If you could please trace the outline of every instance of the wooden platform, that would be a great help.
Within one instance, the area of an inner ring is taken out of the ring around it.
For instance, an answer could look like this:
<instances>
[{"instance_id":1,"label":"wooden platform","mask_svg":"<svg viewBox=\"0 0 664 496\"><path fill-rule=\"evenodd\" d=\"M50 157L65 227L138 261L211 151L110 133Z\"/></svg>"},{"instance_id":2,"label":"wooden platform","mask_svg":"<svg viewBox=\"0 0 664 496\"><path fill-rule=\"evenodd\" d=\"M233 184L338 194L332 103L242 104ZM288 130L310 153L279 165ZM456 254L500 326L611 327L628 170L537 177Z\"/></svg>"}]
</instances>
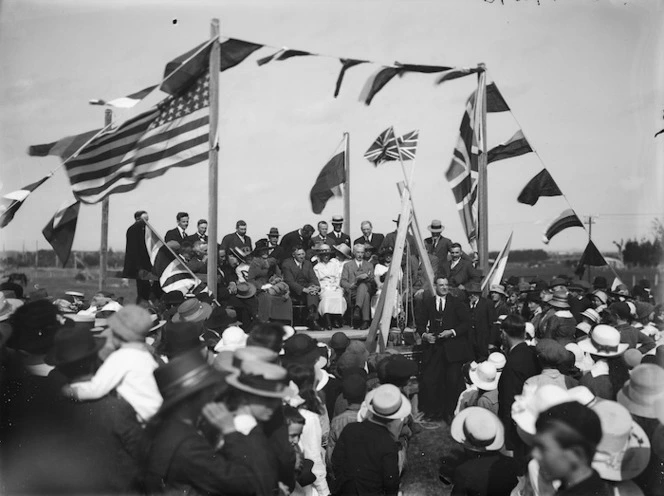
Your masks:
<instances>
[{"instance_id":1,"label":"wooden platform","mask_svg":"<svg viewBox=\"0 0 664 496\"><path fill-rule=\"evenodd\" d=\"M368 334L368 330L361 330L344 327L339 329L315 331L316 330L305 330L297 331L297 333L303 333L322 342L327 343L336 332L343 332L350 340L365 340Z\"/></svg>"}]
</instances>

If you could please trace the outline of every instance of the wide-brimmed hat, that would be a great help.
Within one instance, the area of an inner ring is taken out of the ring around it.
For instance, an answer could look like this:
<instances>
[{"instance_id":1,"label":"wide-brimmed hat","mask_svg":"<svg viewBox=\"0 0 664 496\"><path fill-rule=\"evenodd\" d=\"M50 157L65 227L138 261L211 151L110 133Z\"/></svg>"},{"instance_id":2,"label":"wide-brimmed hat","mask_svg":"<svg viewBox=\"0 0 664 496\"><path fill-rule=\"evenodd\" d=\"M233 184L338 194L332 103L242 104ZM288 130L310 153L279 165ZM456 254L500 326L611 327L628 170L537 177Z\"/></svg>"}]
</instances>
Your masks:
<instances>
[{"instance_id":1,"label":"wide-brimmed hat","mask_svg":"<svg viewBox=\"0 0 664 496\"><path fill-rule=\"evenodd\" d=\"M585 386L580 385L573 388L568 389L568 394L571 400L575 401L585 406L591 407L598 401L600 401L590 389Z\"/></svg>"},{"instance_id":2,"label":"wide-brimmed hat","mask_svg":"<svg viewBox=\"0 0 664 496\"><path fill-rule=\"evenodd\" d=\"M552 307L564 309L569 309L570 307L567 296L567 290L558 290L553 292L552 298L550 299L549 303Z\"/></svg>"},{"instance_id":3,"label":"wide-brimmed hat","mask_svg":"<svg viewBox=\"0 0 664 496\"><path fill-rule=\"evenodd\" d=\"M256 360L243 360L240 366L240 370L231 374L226 380L229 385L234 388L243 391L262 397L277 398L283 398L290 392L287 390L288 380L288 374L285 368L274 364Z\"/></svg>"},{"instance_id":4,"label":"wide-brimmed hat","mask_svg":"<svg viewBox=\"0 0 664 496\"><path fill-rule=\"evenodd\" d=\"M585 372L589 371L592 367L594 362L591 357L582 350L577 343L568 343L564 346L566 350L574 355L574 364L581 372Z\"/></svg>"},{"instance_id":5,"label":"wide-brimmed hat","mask_svg":"<svg viewBox=\"0 0 664 496\"><path fill-rule=\"evenodd\" d=\"M351 251L350 247L344 243L343 243L336 245L332 247L348 259L352 259Z\"/></svg>"},{"instance_id":6,"label":"wide-brimmed hat","mask_svg":"<svg viewBox=\"0 0 664 496\"><path fill-rule=\"evenodd\" d=\"M629 480L639 475L647 466L651 456L649 439L644 431L633 419L628 410L617 402L605 400L595 403L592 408L599 417L602 428L602 437L593 460L592 466L604 480L613 481Z\"/></svg>"},{"instance_id":7,"label":"wide-brimmed hat","mask_svg":"<svg viewBox=\"0 0 664 496\"><path fill-rule=\"evenodd\" d=\"M195 298L192 298L185 301L178 307L177 312L173 317L173 322L203 322L209 317L212 311L212 307L210 304L202 302Z\"/></svg>"},{"instance_id":8,"label":"wide-brimmed hat","mask_svg":"<svg viewBox=\"0 0 664 496\"><path fill-rule=\"evenodd\" d=\"M257 290L255 286L249 283L245 282L238 282L236 286L237 288L236 297L242 299L247 299L253 297L256 293Z\"/></svg>"},{"instance_id":9,"label":"wide-brimmed hat","mask_svg":"<svg viewBox=\"0 0 664 496\"><path fill-rule=\"evenodd\" d=\"M338 331L331 336L329 343L330 348L337 350L345 350L348 346L350 344L350 340L344 332Z\"/></svg>"},{"instance_id":10,"label":"wide-brimmed hat","mask_svg":"<svg viewBox=\"0 0 664 496\"><path fill-rule=\"evenodd\" d=\"M398 387L390 384L384 384L368 393L365 400L367 407L367 411L373 415L385 419L405 419L411 412L411 405L406 396L402 394Z\"/></svg>"},{"instance_id":11,"label":"wide-brimmed hat","mask_svg":"<svg viewBox=\"0 0 664 496\"><path fill-rule=\"evenodd\" d=\"M101 348L103 348L106 342L105 338L94 337L89 331L83 329L72 327L62 327L54 336L52 348L46 355L44 360L47 364L55 366L76 362L83 359L97 354Z\"/></svg>"},{"instance_id":12,"label":"wide-brimmed hat","mask_svg":"<svg viewBox=\"0 0 664 496\"><path fill-rule=\"evenodd\" d=\"M248 251L246 251L239 247L233 247L229 250L232 255L242 262L246 262L246 256L248 255Z\"/></svg>"},{"instance_id":13,"label":"wide-brimmed hat","mask_svg":"<svg viewBox=\"0 0 664 496\"><path fill-rule=\"evenodd\" d=\"M554 384L545 384L538 387L535 385L524 387L522 394L516 396L511 411L512 418L518 427L527 434L534 435L536 431L535 424L540 414L553 406L575 400L569 396L568 391Z\"/></svg>"},{"instance_id":14,"label":"wide-brimmed hat","mask_svg":"<svg viewBox=\"0 0 664 496\"><path fill-rule=\"evenodd\" d=\"M599 289L595 289L591 294L596 297L601 301L603 305L606 305L608 301L608 296L606 292Z\"/></svg>"},{"instance_id":15,"label":"wide-brimmed hat","mask_svg":"<svg viewBox=\"0 0 664 496\"><path fill-rule=\"evenodd\" d=\"M589 337L578 342L579 347L585 352L596 356L607 357L619 356L625 352L630 344L620 342L621 337L620 332L613 327L603 324L599 324L592 329L593 330L589 333Z\"/></svg>"},{"instance_id":16,"label":"wide-brimmed hat","mask_svg":"<svg viewBox=\"0 0 664 496\"><path fill-rule=\"evenodd\" d=\"M267 234L268 237L276 236L280 236L278 228L272 226Z\"/></svg>"},{"instance_id":17,"label":"wide-brimmed hat","mask_svg":"<svg viewBox=\"0 0 664 496\"><path fill-rule=\"evenodd\" d=\"M505 366L506 362L506 358L504 354L499 352L493 352L488 356L487 362L492 363L496 369L497 373L500 374Z\"/></svg>"},{"instance_id":18,"label":"wide-brimmed hat","mask_svg":"<svg viewBox=\"0 0 664 496\"><path fill-rule=\"evenodd\" d=\"M600 322L600 316L598 312L594 309L592 308L588 308L581 312L581 315L586 317L596 324Z\"/></svg>"},{"instance_id":19,"label":"wide-brimmed hat","mask_svg":"<svg viewBox=\"0 0 664 496\"><path fill-rule=\"evenodd\" d=\"M96 325L98 320L95 315L89 314L72 313L70 314L64 314L62 316L65 320L64 326L66 327L82 329L88 331L98 326ZM107 319L104 319L103 327L107 325Z\"/></svg>"},{"instance_id":20,"label":"wide-brimmed hat","mask_svg":"<svg viewBox=\"0 0 664 496\"><path fill-rule=\"evenodd\" d=\"M284 341L283 348L284 353L281 360L285 363L291 363L308 364L313 365L320 357L317 341L306 334L302 333L297 333L285 342Z\"/></svg>"},{"instance_id":21,"label":"wide-brimmed hat","mask_svg":"<svg viewBox=\"0 0 664 496\"><path fill-rule=\"evenodd\" d=\"M478 364L477 368L469 370L469 376L473 384L477 386L480 389L487 391L497 390L499 377L495 365L489 361Z\"/></svg>"},{"instance_id":22,"label":"wide-brimmed hat","mask_svg":"<svg viewBox=\"0 0 664 496\"><path fill-rule=\"evenodd\" d=\"M499 284L492 284L491 286L490 284L489 292L492 293L496 293L504 295L502 296L507 296L504 286Z\"/></svg>"},{"instance_id":23,"label":"wide-brimmed hat","mask_svg":"<svg viewBox=\"0 0 664 496\"><path fill-rule=\"evenodd\" d=\"M253 346L247 346L234 351L226 350L219 353L215 358L212 365L219 370L225 372L239 372L242 361L251 360L256 360L271 363L276 363L278 359L278 354L272 350L263 347Z\"/></svg>"},{"instance_id":24,"label":"wide-brimmed hat","mask_svg":"<svg viewBox=\"0 0 664 496\"><path fill-rule=\"evenodd\" d=\"M198 322L179 322L169 321L165 326L162 333L161 347L160 352L165 355L171 357L187 352L193 349L200 349L204 346L204 342L200 338L203 328L202 323Z\"/></svg>"},{"instance_id":25,"label":"wide-brimmed hat","mask_svg":"<svg viewBox=\"0 0 664 496\"><path fill-rule=\"evenodd\" d=\"M500 450L504 444L504 426L498 417L492 412L484 408L478 407L468 407L457 414L452 421L450 429L452 438L470 450L482 452Z\"/></svg>"},{"instance_id":26,"label":"wide-brimmed hat","mask_svg":"<svg viewBox=\"0 0 664 496\"><path fill-rule=\"evenodd\" d=\"M221 335L221 339L217 344L214 349L215 352L220 352L225 350L234 351L246 346L248 336L240 327L232 326L225 329Z\"/></svg>"},{"instance_id":27,"label":"wide-brimmed hat","mask_svg":"<svg viewBox=\"0 0 664 496\"><path fill-rule=\"evenodd\" d=\"M443 225L441 220L435 219L430 222L432 223L426 228L431 232L434 233L438 233L442 232L445 228L445 226Z\"/></svg>"},{"instance_id":28,"label":"wide-brimmed hat","mask_svg":"<svg viewBox=\"0 0 664 496\"><path fill-rule=\"evenodd\" d=\"M157 414L161 414L188 397L208 387L217 386L220 395L227 387L224 379L224 375L209 365L199 350L192 350L175 357L165 364L155 369L154 376L161 395L163 399L162 405Z\"/></svg>"},{"instance_id":29,"label":"wide-brimmed hat","mask_svg":"<svg viewBox=\"0 0 664 496\"><path fill-rule=\"evenodd\" d=\"M222 331L232 323L236 321L237 316L234 310L230 315L227 308L214 306L208 318L204 322L204 326L208 329Z\"/></svg>"},{"instance_id":30,"label":"wide-brimmed hat","mask_svg":"<svg viewBox=\"0 0 664 496\"><path fill-rule=\"evenodd\" d=\"M334 252L328 244L323 243L318 245L313 249L318 252L316 253L319 255L331 254Z\"/></svg>"},{"instance_id":31,"label":"wide-brimmed hat","mask_svg":"<svg viewBox=\"0 0 664 496\"><path fill-rule=\"evenodd\" d=\"M479 282L471 281L465 285L465 291L468 293L473 293L477 294L478 293L482 293L482 288L480 283Z\"/></svg>"},{"instance_id":32,"label":"wide-brimmed hat","mask_svg":"<svg viewBox=\"0 0 664 496\"><path fill-rule=\"evenodd\" d=\"M664 396L664 369L656 365L650 364L642 364L637 366L631 371L630 378L622 389L617 393L617 401L624 406L634 415L649 418L657 418L657 412L655 406L655 402Z\"/></svg>"},{"instance_id":33,"label":"wide-brimmed hat","mask_svg":"<svg viewBox=\"0 0 664 496\"><path fill-rule=\"evenodd\" d=\"M13 298L8 298L2 293L0 293L0 321L4 321L8 319L13 313L16 309L23 305L23 303L21 300Z\"/></svg>"},{"instance_id":34,"label":"wide-brimmed hat","mask_svg":"<svg viewBox=\"0 0 664 496\"><path fill-rule=\"evenodd\" d=\"M123 340L128 342L137 341L143 341L150 331L153 324L149 312L143 308L136 305L131 304L126 306L108 318L108 325L112 332Z\"/></svg>"},{"instance_id":35,"label":"wide-brimmed hat","mask_svg":"<svg viewBox=\"0 0 664 496\"><path fill-rule=\"evenodd\" d=\"M154 332L155 331L166 324L167 320L163 319L160 319L158 315L154 313L150 313L150 315L152 322L152 327L150 328L150 332Z\"/></svg>"}]
</instances>

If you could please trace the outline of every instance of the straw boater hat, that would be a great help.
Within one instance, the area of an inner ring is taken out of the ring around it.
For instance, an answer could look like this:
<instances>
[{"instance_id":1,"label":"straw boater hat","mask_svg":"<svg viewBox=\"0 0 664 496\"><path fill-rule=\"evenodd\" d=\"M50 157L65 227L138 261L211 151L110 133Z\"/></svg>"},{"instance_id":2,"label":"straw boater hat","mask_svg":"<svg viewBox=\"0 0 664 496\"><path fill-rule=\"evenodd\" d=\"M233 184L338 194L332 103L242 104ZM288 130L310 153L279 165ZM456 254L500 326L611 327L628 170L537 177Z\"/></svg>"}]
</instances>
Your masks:
<instances>
[{"instance_id":1,"label":"straw boater hat","mask_svg":"<svg viewBox=\"0 0 664 496\"><path fill-rule=\"evenodd\" d=\"M479 407L468 407L457 414L452 421L450 429L452 438L468 449L479 452L498 451L504 446L504 427L498 417L492 412L486 409Z\"/></svg>"},{"instance_id":2,"label":"straw boater hat","mask_svg":"<svg viewBox=\"0 0 664 496\"><path fill-rule=\"evenodd\" d=\"M245 282L239 282L236 286L237 288L236 297L242 299L247 299L253 297L256 293L257 290L255 286L249 283Z\"/></svg>"},{"instance_id":3,"label":"straw boater hat","mask_svg":"<svg viewBox=\"0 0 664 496\"><path fill-rule=\"evenodd\" d=\"M489 362L481 362L476 368L469 371L469 376L473 384L477 386L480 390L491 391L497 389L499 377L495 365Z\"/></svg>"},{"instance_id":4,"label":"straw boater hat","mask_svg":"<svg viewBox=\"0 0 664 496\"><path fill-rule=\"evenodd\" d=\"M332 247L348 259L352 259L351 251L350 247L344 243L343 243L336 245Z\"/></svg>"},{"instance_id":5,"label":"straw boater hat","mask_svg":"<svg viewBox=\"0 0 664 496\"><path fill-rule=\"evenodd\" d=\"M500 374L505 366L506 362L506 358L504 354L499 352L492 352L488 357L487 361L495 366L497 373Z\"/></svg>"},{"instance_id":6,"label":"straw boater hat","mask_svg":"<svg viewBox=\"0 0 664 496\"><path fill-rule=\"evenodd\" d=\"M47 353L44 362L50 365L57 366L75 362L97 354L104 346L106 342L105 338L94 337L91 333L83 329L77 328L66 328L62 328L55 334L51 350Z\"/></svg>"},{"instance_id":7,"label":"straw boater hat","mask_svg":"<svg viewBox=\"0 0 664 496\"><path fill-rule=\"evenodd\" d=\"M333 215L332 218L331 223L334 224L342 224L344 221L344 219L342 215Z\"/></svg>"},{"instance_id":8,"label":"straw boater hat","mask_svg":"<svg viewBox=\"0 0 664 496\"><path fill-rule=\"evenodd\" d=\"M541 386L525 387L521 395L517 395L512 406L511 415L513 420L520 429L527 434L532 435L536 433L535 425L539 414L553 406L575 400L569 396L568 391L556 385L550 384L545 384Z\"/></svg>"},{"instance_id":9,"label":"straw boater hat","mask_svg":"<svg viewBox=\"0 0 664 496\"><path fill-rule=\"evenodd\" d=\"M592 408L599 416L602 428L602 437L593 460L592 466L604 480L613 481L629 480L639 475L647 466L651 455L649 439L645 432L632 418L629 411L621 405L613 401L603 400L596 403Z\"/></svg>"},{"instance_id":10,"label":"straw boater hat","mask_svg":"<svg viewBox=\"0 0 664 496\"><path fill-rule=\"evenodd\" d=\"M389 384L384 384L368 393L366 397L367 412L374 416L389 420L404 419L411 413L411 405L407 397L402 394L397 386Z\"/></svg>"},{"instance_id":11,"label":"straw boater hat","mask_svg":"<svg viewBox=\"0 0 664 496\"><path fill-rule=\"evenodd\" d=\"M210 304L202 302L195 298L193 298L185 301L178 307L177 312L172 319L173 322L203 322L209 317L212 311L212 308Z\"/></svg>"},{"instance_id":12,"label":"straw boater hat","mask_svg":"<svg viewBox=\"0 0 664 496\"><path fill-rule=\"evenodd\" d=\"M504 295L502 296L507 296L504 286L499 284L492 284L491 286L490 284L489 292L492 293L496 293Z\"/></svg>"},{"instance_id":13,"label":"straw boater hat","mask_svg":"<svg viewBox=\"0 0 664 496\"><path fill-rule=\"evenodd\" d=\"M240 327L232 326L225 329L221 335L221 339L217 344L214 349L215 352L220 352L226 350L235 351L246 346L248 336Z\"/></svg>"},{"instance_id":14,"label":"straw boater hat","mask_svg":"<svg viewBox=\"0 0 664 496\"><path fill-rule=\"evenodd\" d=\"M581 315L589 319L594 323L596 324L600 322L600 316L598 312L594 309L592 308L588 308L581 312Z\"/></svg>"},{"instance_id":15,"label":"straw boater hat","mask_svg":"<svg viewBox=\"0 0 664 496\"><path fill-rule=\"evenodd\" d=\"M280 366L273 364L256 360L246 360L241 363L239 371L233 373L226 378L226 382L233 388L262 397L277 398L283 398L290 392L287 390L288 380L287 370Z\"/></svg>"},{"instance_id":16,"label":"straw boater hat","mask_svg":"<svg viewBox=\"0 0 664 496\"><path fill-rule=\"evenodd\" d=\"M578 342L579 347L585 352L594 355L602 357L612 357L621 355L626 351L629 346L627 343L620 343L620 332L609 325L599 324L590 332L589 337Z\"/></svg>"},{"instance_id":17,"label":"straw boater hat","mask_svg":"<svg viewBox=\"0 0 664 496\"><path fill-rule=\"evenodd\" d=\"M426 228L431 232L434 233L438 233L442 232L445 228L445 226L443 225L441 220L435 219L430 222L432 223Z\"/></svg>"},{"instance_id":18,"label":"straw boater hat","mask_svg":"<svg viewBox=\"0 0 664 496\"><path fill-rule=\"evenodd\" d=\"M647 418L657 418L656 402L664 397L664 369L656 365L650 364L642 364L635 367L631 372L630 379L626 382L624 387L617 393L617 401L624 406L634 415Z\"/></svg>"},{"instance_id":19,"label":"straw boater hat","mask_svg":"<svg viewBox=\"0 0 664 496\"><path fill-rule=\"evenodd\" d=\"M223 372L239 372L241 363L248 360L256 360L271 363L277 363L278 358L278 354L272 350L263 347L253 346L247 346L234 351L226 350L219 353L215 358L212 365L217 369Z\"/></svg>"}]
</instances>

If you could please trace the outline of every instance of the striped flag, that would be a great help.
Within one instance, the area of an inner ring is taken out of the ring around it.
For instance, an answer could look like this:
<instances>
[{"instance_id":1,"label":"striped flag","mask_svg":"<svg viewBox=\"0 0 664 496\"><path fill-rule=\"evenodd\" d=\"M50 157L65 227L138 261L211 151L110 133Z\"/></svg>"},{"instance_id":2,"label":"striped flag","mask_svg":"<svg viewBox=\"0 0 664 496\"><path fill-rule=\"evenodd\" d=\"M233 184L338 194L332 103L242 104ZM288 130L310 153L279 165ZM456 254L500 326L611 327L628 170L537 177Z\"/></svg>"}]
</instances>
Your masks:
<instances>
[{"instance_id":1,"label":"striped flag","mask_svg":"<svg viewBox=\"0 0 664 496\"><path fill-rule=\"evenodd\" d=\"M382 132L376 139L365 153L364 157L376 166L377 166L386 161L398 160L398 154L396 146L396 140L393 129L394 128L390 127Z\"/></svg>"},{"instance_id":2,"label":"striped flag","mask_svg":"<svg viewBox=\"0 0 664 496\"><path fill-rule=\"evenodd\" d=\"M310 199L313 213L320 214L324 209L328 200L334 196L342 197L341 184L345 184L346 180L345 165L345 140L339 146L334 156L328 161L319 174L313 187L310 192ZM342 151L339 152L339 148L343 146Z\"/></svg>"},{"instance_id":3,"label":"striped flag","mask_svg":"<svg viewBox=\"0 0 664 496\"><path fill-rule=\"evenodd\" d=\"M441 83L460 78L473 74L478 73L480 69L478 68L452 68L447 71L440 77L436 80L435 84L441 84Z\"/></svg>"},{"instance_id":4,"label":"striped flag","mask_svg":"<svg viewBox=\"0 0 664 496\"><path fill-rule=\"evenodd\" d=\"M2 196L0 206L0 229L6 227L11 221L16 213L23 203L31 193L52 176L53 172L38 181L30 184L18 190L6 194Z\"/></svg>"},{"instance_id":5,"label":"striped flag","mask_svg":"<svg viewBox=\"0 0 664 496\"><path fill-rule=\"evenodd\" d=\"M487 162L490 163L497 161L520 156L534 151L523 134L522 130L519 130L507 141L495 147L488 151L488 155Z\"/></svg>"},{"instance_id":6,"label":"striped flag","mask_svg":"<svg viewBox=\"0 0 664 496\"><path fill-rule=\"evenodd\" d=\"M283 48L271 55L260 59L256 63L261 66L273 61L281 61L286 60L293 57L300 56L304 56L313 55L310 53L305 51Z\"/></svg>"},{"instance_id":7,"label":"striped flag","mask_svg":"<svg viewBox=\"0 0 664 496\"><path fill-rule=\"evenodd\" d=\"M419 134L419 130L414 130L402 136L397 139L398 145L398 152L400 152L402 161L409 160L414 160L416 152L418 141Z\"/></svg>"},{"instance_id":8,"label":"striped flag","mask_svg":"<svg viewBox=\"0 0 664 496\"><path fill-rule=\"evenodd\" d=\"M477 134L475 130L476 110L476 92L473 92L467 101L466 108L460 127L460 133L451 163L446 173L446 177L452 190L466 235L471 245L477 242L477 201L478 163L479 151Z\"/></svg>"},{"instance_id":9,"label":"striped flag","mask_svg":"<svg viewBox=\"0 0 664 496\"><path fill-rule=\"evenodd\" d=\"M208 160L209 144L209 74L206 70L193 84L176 95L168 97L154 108L127 121L116 129L103 132L93 139L74 158L64 163L75 195L83 203L96 203L111 194L133 190L142 180L156 177L165 173L168 168L189 166Z\"/></svg>"},{"instance_id":10,"label":"striped flag","mask_svg":"<svg viewBox=\"0 0 664 496\"><path fill-rule=\"evenodd\" d=\"M585 227L575 212L571 209L565 209L558 217L552 221L546 229L542 239L545 244L548 244L555 235L568 228L575 227Z\"/></svg>"},{"instance_id":11,"label":"striped flag","mask_svg":"<svg viewBox=\"0 0 664 496\"><path fill-rule=\"evenodd\" d=\"M110 101L98 100L90 100L90 104L104 105L116 108L132 108L146 97L159 86L157 84L126 96L117 98Z\"/></svg>"},{"instance_id":12,"label":"striped flag","mask_svg":"<svg viewBox=\"0 0 664 496\"><path fill-rule=\"evenodd\" d=\"M165 244L162 238L158 236L150 224L146 221L145 238L146 248L149 255L153 274L159 278L160 286L164 292L179 291L186 295L188 293L198 294L201 293L211 294L206 284L193 274L186 266L182 259L174 254Z\"/></svg>"},{"instance_id":13,"label":"striped flag","mask_svg":"<svg viewBox=\"0 0 664 496\"><path fill-rule=\"evenodd\" d=\"M80 208L80 202L76 200L66 202L55 214L42 231L45 238L53 248L64 268L70 256L76 229L78 216Z\"/></svg>"},{"instance_id":14,"label":"striped flag","mask_svg":"<svg viewBox=\"0 0 664 496\"><path fill-rule=\"evenodd\" d=\"M49 155L58 156L63 160L67 160L102 131L102 129L97 129L78 135L65 137L55 142L45 144L31 145L28 149L28 155L33 156L44 157Z\"/></svg>"},{"instance_id":15,"label":"striped flag","mask_svg":"<svg viewBox=\"0 0 664 496\"><path fill-rule=\"evenodd\" d=\"M503 277L510 252L513 233L511 233L506 244L499 254L489 272L482 282L481 286L482 290L493 285L500 285Z\"/></svg>"}]
</instances>

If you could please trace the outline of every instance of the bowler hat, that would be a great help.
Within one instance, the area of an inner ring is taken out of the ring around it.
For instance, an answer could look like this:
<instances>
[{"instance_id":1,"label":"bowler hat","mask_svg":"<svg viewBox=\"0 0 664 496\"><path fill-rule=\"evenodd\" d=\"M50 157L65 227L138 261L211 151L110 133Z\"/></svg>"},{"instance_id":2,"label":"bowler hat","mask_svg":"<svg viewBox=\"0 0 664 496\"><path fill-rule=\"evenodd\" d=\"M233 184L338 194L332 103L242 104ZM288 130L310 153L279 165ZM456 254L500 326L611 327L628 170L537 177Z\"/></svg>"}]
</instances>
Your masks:
<instances>
[{"instance_id":1,"label":"bowler hat","mask_svg":"<svg viewBox=\"0 0 664 496\"><path fill-rule=\"evenodd\" d=\"M278 228L274 227L271 227L268 234L267 235L268 237L279 236L280 236Z\"/></svg>"},{"instance_id":2,"label":"bowler hat","mask_svg":"<svg viewBox=\"0 0 664 496\"><path fill-rule=\"evenodd\" d=\"M209 317L212 311L212 307L210 304L202 302L195 298L192 298L185 301L178 307L177 312L173 317L173 322L203 322Z\"/></svg>"},{"instance_id":3,"label":"bowler hat","mask_svg":"<svg viewBox=\"0 0 664 496\"><path fill-rule=\"evenodd\" d=\"M284 398L288 393L287 389L288 381L288 374L285 368L275 364L254 360L246 360L241 363L239 371L233 373L226 378L226 382L233 388L253 394L258 396L272 398Z\"/></svg>"},{"instance_id":4,"label":"bowler hat","mask_svg":"<svg viewBox=\"0 0 664 496\"><path fill-rule=\"evenodd\" d=\"M617 393L617 401L627 408L634 415L647 418L656 418L657 414L655 406L656 401L664 397L664 388L661 387L664 382L664 369L656 365L650 364L642 364L637 366L631 371L630 378L622 389Z\"/></svg>"},{"instance_id":5,"label":"bowler hat","mask_svg":"<svg viewBox=\"0 0 664 496\"><path fill-rule=\"evenodd\" d=\"M520 279L515 275L511 275L505 281L507 285L516 286L518 286Z\"/></svg>"},{"instance_id":6,"label":"bowler hat","mask_svg":"<svg viewBox=\"0 0 664 496\"><path fill-rule=\"evenodd\" d=\"M433 220L432 220L430 225L426 228L431 232L434 233L438 233L442 232L445 228L446 227L442 224L441 220L435 219Z\"/></svg>"},{"instance_id":7,"label":"bowler hat","mask_svg":"<svg viewBox=\"0 0 664 496\"><path fill-rule=\"evenodd\" d=\"M194 349L201 349L204 344L200 338L203 328L202 323L198 322L177 322L171 321L166 323L162 335L162 345L161 352L165 355L169 357L175 356Z\"/></svg>"},{"instance_id":8,"label":"bowler hat","mask_svg":"<svg viewBox=\"0 0 664 496\"><path fill-rule=\"evenodd\" d=\"M160 409L157 414L162 414L181 401L206 388L213 386L218 386L220 395L227 388L223 374L212 368L198 350L192 350L175 357L167 363L155 369L154 376L161 395L164 400Z\"/></svg>"},{"instance_id":9,"label":"bowler hat","mask_svg":"<svg viewBox=\"0 0 664 496\"><path fill-rule=\"evenodd\" d=\"M329 343L330 347L336 351L344 351L350 343L350 339L348 338L346 334L340 331L336 331L331 337Z\"/></svg>"},{"instance_id":10,"label":"bowler hat","mask_svg":"<svg viewBox=\"0 0 664 496\"><path fill-rule=\"evenodd\" d=\"M46 354L45 363L55 366L76 362L83 359L97 354L100 349L107 343L105 338L94 337L89 331L83 329L71 327L71 328L64 327L55 333L51 350Z\"/></svg>"},{"instance_id":11,"label":"bowler hat","mask_svg":"<svg viewBox=\"0 0 664 496\"><path fill-rule=\"evenodd\" d=\"M237 317L234 310L215 306L208 317L204 322L204 326L208 329L222 331L232 323L234 322ZM232 314L229 314L229 310L232 310Z\"/></svg>"},{"instance_id":12,"label":"bowler hat","mask_svg":"<svg viewBox=\"0 0 664 496\"><path fill-rule=\"evenodd\" d=\"M602 439L602 425L598 415L593 409L583 405L574 399L570 397L567 401L556 404L541 412L539 416L543 421L557 421L563 423L571 428L581 435L590 443L594 445L598 445Z\"/></svg>"},{"instance_id":13,"label":"bowler hat","mask_svg":"<svg viewBox=\"0 0 664 496\"><path fill-rule=\"evenodd\" d=\"M254 285L246 282L239 282L236 286L237 290L236 297L242 299L247 299L253 297L256 293L257 289Z\"/></svg>"},{"instance_id":14,"label":"bowler hat","mask_svg":"<svg viewBox=\"0 0 664 496\"><path fill-rule=\"evenodd\" d=\"M564 279L559 277L557 277L552 279L549 283L549 288L552 289L557 286L567 286L567 280Z\"/></svg>"},{"instance_id":15,"label":"bowler hat","mask_svg":"<svg viewBox=\"0 0 664 496\"><path fill-rule=\"evenodd\" d=\"M30 354L43 354L50 350L54 336L59 327L57 316L57 309L50 301L42 299L42 300L31 301L16 309L12 317L11 323L14 331L8 340L7 346L13 349L25 351Z\"/></svg>"},{"instance_id":16,"label":"bowler hat","mask_svg":"<svg viewBox=\"0 0 664 496\"><path fill-rule=\"evenodd\" d=\"M504 428L502 423L498 417L492 412L484 408L478 407L468 407L457 414L452 421L450 429L453 439L472 451L484 452L489 451L498 451L504 446Z\"/></svg>"}]
</instances>

